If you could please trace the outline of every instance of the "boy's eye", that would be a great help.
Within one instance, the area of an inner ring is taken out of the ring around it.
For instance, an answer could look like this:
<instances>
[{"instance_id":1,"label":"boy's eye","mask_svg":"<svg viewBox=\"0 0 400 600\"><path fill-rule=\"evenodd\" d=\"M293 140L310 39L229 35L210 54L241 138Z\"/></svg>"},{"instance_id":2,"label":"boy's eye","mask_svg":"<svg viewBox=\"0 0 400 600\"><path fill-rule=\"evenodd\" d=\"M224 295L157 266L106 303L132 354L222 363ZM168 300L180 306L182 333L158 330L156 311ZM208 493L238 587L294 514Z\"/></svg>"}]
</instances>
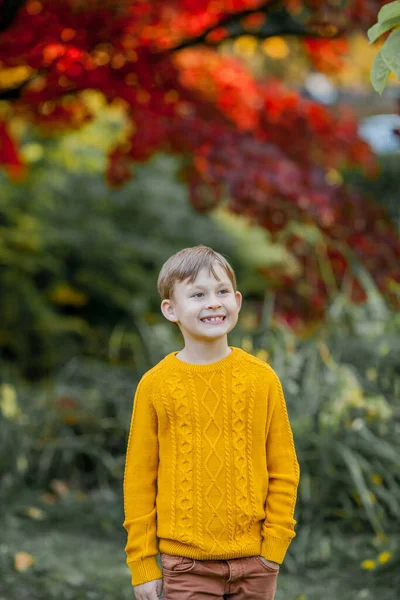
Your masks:
<instances>
[{"instance_id":1,"label":"boy's eye","mask_svg":"<svg viewBox=\"0 0 400 600\"><path fill-rule=\"evenodd\" d=\"M196 297L203 294L204 293L198 292L194 294L193 293L193 297ZM226 289L222 289L224 290L220 290L220 292L228 293L230 291Z\"/></svg>"}]
</instances>

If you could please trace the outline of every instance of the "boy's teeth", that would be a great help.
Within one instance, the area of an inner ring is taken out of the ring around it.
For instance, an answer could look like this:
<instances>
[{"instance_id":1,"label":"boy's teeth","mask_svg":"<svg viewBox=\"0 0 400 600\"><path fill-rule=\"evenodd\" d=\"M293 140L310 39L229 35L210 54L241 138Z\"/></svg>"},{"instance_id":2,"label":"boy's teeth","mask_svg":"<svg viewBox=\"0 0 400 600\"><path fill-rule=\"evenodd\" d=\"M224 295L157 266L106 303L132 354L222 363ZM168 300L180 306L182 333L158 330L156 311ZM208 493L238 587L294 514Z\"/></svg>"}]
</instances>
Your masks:
<instances>
[{"instance_id":1,"label":"boy's teeth","mask_svg":"<svg viewBox=\"0 0 400 600\"><path fill-rule=\"evenodd\" d=\"M207 318L201 319L206 322L210 322L223 321L223 317L220 317L216 318Z\"/></svg>"}]
</instances>

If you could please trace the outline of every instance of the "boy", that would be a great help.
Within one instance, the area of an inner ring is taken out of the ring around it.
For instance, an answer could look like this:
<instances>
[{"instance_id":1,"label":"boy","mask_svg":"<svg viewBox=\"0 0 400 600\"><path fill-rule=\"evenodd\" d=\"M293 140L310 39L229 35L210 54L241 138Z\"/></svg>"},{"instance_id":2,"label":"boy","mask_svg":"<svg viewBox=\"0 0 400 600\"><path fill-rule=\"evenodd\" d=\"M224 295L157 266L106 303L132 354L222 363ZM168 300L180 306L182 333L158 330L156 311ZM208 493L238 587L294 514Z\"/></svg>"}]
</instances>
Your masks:
<instances>
[{"instance_id":1,"label":"boy","mask_svg":"<svg viewBox=\"0 0 400 600\"><path fill-rule=\"evenodd\" d=\"M185 342L183 350L169 354L142 377L135 394L126 458L124 481L125 528L128 535L126 553L136 600L159 600L163 586L166 600L196 600L202 598L242 600L273 600L280 565L295 534L294 512L300 472L281 385L277 375L269 365L239 348L228 346L227 335L236 325L242 301L232 268L223 256L208 247L200 245L182 250L168 259L160 271L158 285L163 316L179 326ZM162 571L156 563L158 536Z\"/></svg>"}]
</instances>

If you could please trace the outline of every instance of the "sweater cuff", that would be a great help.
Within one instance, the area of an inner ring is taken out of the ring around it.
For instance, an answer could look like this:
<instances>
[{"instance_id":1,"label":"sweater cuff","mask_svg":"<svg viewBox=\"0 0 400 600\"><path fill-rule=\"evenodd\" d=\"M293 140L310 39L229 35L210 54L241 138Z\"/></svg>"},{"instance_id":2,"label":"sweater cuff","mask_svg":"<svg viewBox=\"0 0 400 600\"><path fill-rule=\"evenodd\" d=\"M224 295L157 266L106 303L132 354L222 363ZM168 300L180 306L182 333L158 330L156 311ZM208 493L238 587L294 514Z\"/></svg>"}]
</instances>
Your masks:
<instances>
[{"instance_id":1,"label":"sweater cuff","mask_svg":"<svg viewBox=\"0 0 400 600\"><path fill-rule=\"evenodd\" d=\"M283 539L277 538L270 536L266 536L262 542L261 551L261 555L265 558L272 561L277 563L282 564L286 554L288 548L291 542L291 539Z\"/></svg>"},{"instance_id":2,"label":"sweater cuff","mask_svg":"<svg viewBox=\"0 0 400 600\"><path fill-rule=\"evenodd\" d=\"M162 571L159 566L154 555L140 560L127 563L132 575L132 585L134 586L142 584L152 580L158 579L162 579Z\"/></svg>"}]
</instances>

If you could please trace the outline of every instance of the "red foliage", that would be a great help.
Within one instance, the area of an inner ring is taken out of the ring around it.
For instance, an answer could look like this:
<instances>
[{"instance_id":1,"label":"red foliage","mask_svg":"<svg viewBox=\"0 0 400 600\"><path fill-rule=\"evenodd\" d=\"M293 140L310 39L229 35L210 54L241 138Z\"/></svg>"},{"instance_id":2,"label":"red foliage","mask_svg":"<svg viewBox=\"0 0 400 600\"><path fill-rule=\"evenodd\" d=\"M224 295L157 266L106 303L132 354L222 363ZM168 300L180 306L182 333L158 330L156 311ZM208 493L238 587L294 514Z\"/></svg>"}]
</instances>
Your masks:
<instances>
[{"instance_id":1,"label":"red foliage","mask_svg":"<svg viewBox=\"0 0 400 600\"><path fill-rule=\"evenodd\" d=\"M132 178L132 162L126 154L117 149L109 154L108 159L108 164L106 173L107 179L111 187L119 187Z\"/></svg>"},{"instance_id":2,"label":"red foliage","mask_svg":"<svg viewBox=\"0 0 400 600\"><path fill-rule=\"evenodd\" d=\"M14 180L19 180L24 175L25 167L19 153L15 143L7 129L6 125L0 120L0 162L6 170L10 177Z\"/></svg>"},{"instance_id":3,"label":"red foliage","mask_svg":"<svg viewBox=\"0 0 400 600\"><path fill-rule=\"evenodd\" d=\"M264 18L262 11L273 0L154 0L147 2L140 0L28 0L13 24L0 36L0 54L4 68L27 64L35 74L13 106L16 113L24 115L48 130L65 126L79 127L92 117L78 92L88 89L100 90L109 102L117 98L125 101L132 124L131 138L109 155L107 178L112 186L122 185L132 174L131 161L144 161L159 150L192 156L192 164L187 170L191 203L197 210L208 211L219 202L223 191L229 193L231 210L250 217L274 234L282 231L291 218L317 224L326 238L325 262L334 273L334 282L337 287L348 265L345 251L338 252L335 247L348 248L366 265L382 291L387 292L390 280L399 280L399 241L385 215L377 215L374 205L328 176L345 165L358 165L371 174L377 168L370 148L358 138L355 117L345 110L335 116L327 109L274 81L257 82L240 62L203 47L170 52L172 48L196 36L215 43L226 35L226 23L229 16L244 13L241 22L251 31L260 26ZM293 250L301 266L301 275L293 283L292 295L277 294L277 312L288 321L320 318L332 291L323 279L323 269L313 247L300 254L294 245ZM345 10L338 10L336 0L306 0L315 20L336 22L344 30L351 23L365 26L374 22L381 0L349 0ZM342 39L330 41L308 39L306 45L318 66L336 68L346 44ZM0 163L21 166L17 152L3 126L0 130ZM364 300L357 281L350 287L353 301ZM295 12L302 3L297 0L288 0L287 5ZM274 279L277 289L288 284L282 277Z\"/></svg>"}]
</instances>

